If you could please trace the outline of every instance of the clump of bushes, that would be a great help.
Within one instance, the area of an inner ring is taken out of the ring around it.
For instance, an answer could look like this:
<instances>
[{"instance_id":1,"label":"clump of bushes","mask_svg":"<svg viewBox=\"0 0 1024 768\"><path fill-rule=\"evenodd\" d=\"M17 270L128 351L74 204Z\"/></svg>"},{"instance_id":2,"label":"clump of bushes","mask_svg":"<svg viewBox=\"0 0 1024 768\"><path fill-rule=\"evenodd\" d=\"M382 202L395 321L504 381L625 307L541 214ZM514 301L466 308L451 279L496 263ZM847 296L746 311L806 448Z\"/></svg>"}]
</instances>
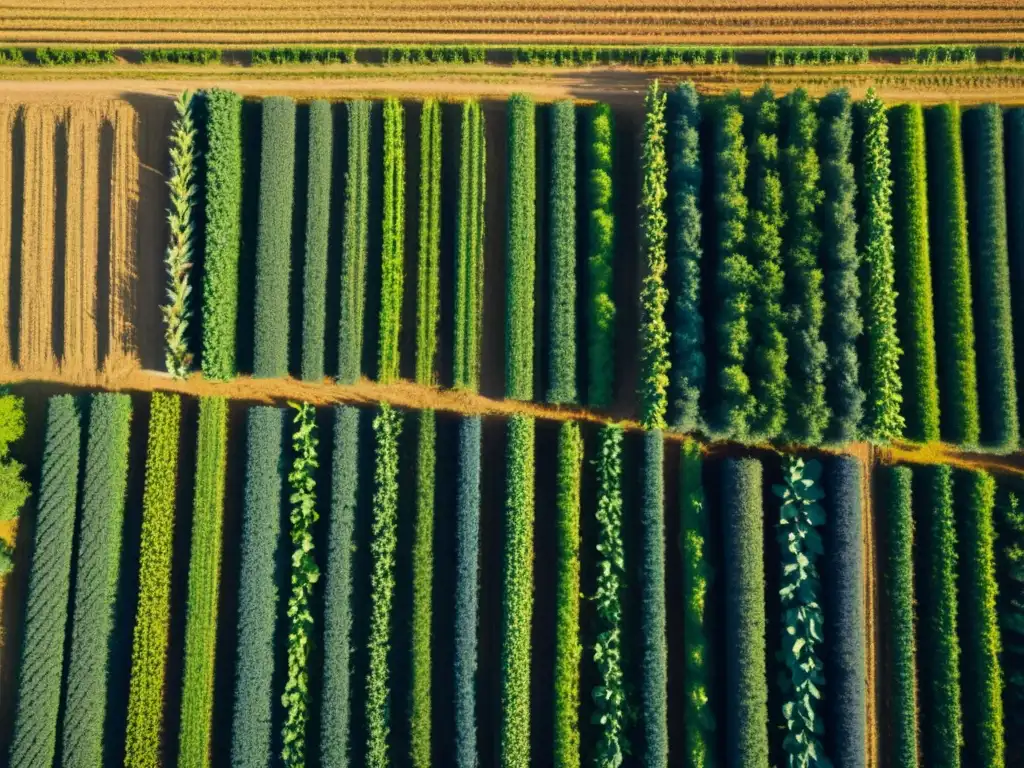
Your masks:
<instances>
[{"instance_id":1,"label":"clump of bushes","mask_svg":"<svg viewBox=\"0 0 1024 768\"><path fill-rule=\"evenodd\" d=\"M276 64L306 64L310 63L321 64L355 63L355 47L271 47L252 50L251 57L253 65Z\"/></svg>"}]
</instances>

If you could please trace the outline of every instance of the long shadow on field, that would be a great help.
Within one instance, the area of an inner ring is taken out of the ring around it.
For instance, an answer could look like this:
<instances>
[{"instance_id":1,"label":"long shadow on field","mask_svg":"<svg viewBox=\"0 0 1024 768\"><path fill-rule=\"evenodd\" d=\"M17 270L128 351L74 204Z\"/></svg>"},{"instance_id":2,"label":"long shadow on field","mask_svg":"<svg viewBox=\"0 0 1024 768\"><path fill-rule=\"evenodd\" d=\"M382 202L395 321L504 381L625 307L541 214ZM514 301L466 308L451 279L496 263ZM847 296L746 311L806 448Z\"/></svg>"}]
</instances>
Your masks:
<instances>
[{"instance_id":1,"label":"long shadow on field","mask_svg":"<svg viewBox=\"0 0 1024 768\"><path fill-rule=\"evenodd\" d=\"M435 765L451 765L455 754L454 693L454 663L455 581L456 533L454 525L458 466L458 432L459 418L449 414L437 413L437 454L433 555L434 570L431 599L432 603L432 681L432 758Z\"/></svg>"},{"instance_id":2,"label":"long shadow on field","mask_svg":"<svg viewBox=\"0 0 1024 768\"><path fill-rule=\"evenodd\" d=\"M438 345L436 362L439 382L445 387L453 386L453 347L455 304L454 278L445 278L455 275L456 221L458 204L462 106L458 104L442 104L441 196L440 223L441 232L439 270L441 276L440 285L440 316L438 324Z\"/></svg>"},{"instance_id":3,"label":"long shadow on field","mask_svg":"<svg viewBox=\"0 0 1024 768\"><path fill-rule=\"evenodd\" d=\"M481 323L482 327L480 393L490 397L503 397L505 384L504 365L505 325L505 261L507 230L507 144L508 130L507 103L503 101L482 101L481 105L482 117L485 122L486 162L484 257L484 293Z\"/></svg>"},{"instance_id":4,"label":"long shadow on field","mask_svg":"<svg viewBox=\"0 0 1024 768\"><path fill-rule=\"evenodd\" d=\"M347 110L344 101L332 104L333 139L329 232L328 237L327 280L326 303L324 361L325 374L330 377L336 377L339 351L339 340L341 265L344 239L345 181L348 133Z\"/></svg>"},{"instance_id":5,"label":"long shadow on field","mask_svg":"<svg viewBox=\"0 0 1024 768\"><path fill-rule=\"evenodd\" d=\"M101 368L110 350L110 317L111 299L110 272L111 248L111 206L114 132L110 121L102 121L99 140L98 204L98 235L96 277L97 369Z\"/></svg>"},{"instance_id":6,"label":"long shadow on field","mask_svg":"<svg viewBox=\"0 0 1024 768\"><path fill-rule=\"evenodd\" d=\"M399 342L400 376L414 381L416 369L417 316L418 281L420 264L419 251L419 229L421 210L420 202L421 136L420 124L422 112L422 101L404 101L405 185L405 211L403 241L404 247L404 274L401 319L401 328ZM439 273L443 275L454 273Z\"/></svg>"},{"instance_id":7,"label":"long shadow on field","mask_svg":"<svg viewBox=\"0 0 1024 768\"><path fill-rule=\"evenodd\" d=\"M242 115L242 243L239 264L239 297L236 342L236 363L239 372L251 372L253 367L255 272L255 258L257 243L261 153L261 102L248 99L243 102Z\"/></svg>"},{"instance_id":8,"label":"long shadow on field","mask_svg":"<svg viewBox=\"0 0 1024 768\"><path fill-rule=\"evenodd\" d=\"M55 360L62 360L64 353L65 285L67 254L67 241L68 161L68 122L66 118L55 124L53 147L55 191L54 222L54 255L52 281L51 334L51 344ZM72 227L80 223L73 222Z\"/></svg>"},{"instance_id":9,"label":"long shadow on field","mask_svg":"<svg viewBox=\"0 0 1024 768\"><path fill-rule=\"evenodd\" d=\"M291 272L289 280L289 298L288 311L289 321L288 370L295 376L301 376L301 363L304 301L303 296L303 284L305 272L306 234L308 211L309 127L310 111L308 102L296 105L295 159L291 248Z\"/></svg>"},{"instance_id":10,"label":"long shadow on field","mask_svg":"<svg viewBox=\"0 0 1024 768\"><path fill-rule=\"evenodd\" d=\"M19 110L13 124L11 138L12 163L11 172L10 270L8 323L10 347L13 361L19 359L21 277L24 204L25 150L25 123L23 110Z\"/></svg>"}]
</instances>

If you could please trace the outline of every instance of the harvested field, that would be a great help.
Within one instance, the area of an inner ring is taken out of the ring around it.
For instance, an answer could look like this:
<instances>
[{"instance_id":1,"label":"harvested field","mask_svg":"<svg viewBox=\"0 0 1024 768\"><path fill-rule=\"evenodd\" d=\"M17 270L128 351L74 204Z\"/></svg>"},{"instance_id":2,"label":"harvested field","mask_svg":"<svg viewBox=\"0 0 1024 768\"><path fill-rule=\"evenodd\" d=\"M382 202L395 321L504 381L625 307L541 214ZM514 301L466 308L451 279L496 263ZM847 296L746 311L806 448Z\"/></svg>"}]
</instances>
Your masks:
<instances>
[{"instance_id":1,"label":"harvested field","mask_svg":"<svg viewBox=\"0 0 1024 768\"><path fill-rule=\"evenodd\" d=\"M26 0L9 0L0 7L0 40L22 43L70 43L135 45L175 43L233 45L274 45L290 43L415 42L492 43L674 43L776 45L833 43L886 45L931 42L1017 42L1024 19L1024 9L1009 0L909 0L827 0L798 7L775 0L729 0L717 3L668 0L651 5L633 0L606 0L584 6L567 0L531 0L519 4L505 0L463 0L453 3L407 0L380 5L360 0L312 0L287 6L261 0L241 13L239 4L225 0L189 0L174 5L163 0L145 0L128 6L108 0L96 3L74 0L47 8Z\"/></svg>"},{"instance_id":2,"label":"harvested field","mask_svg":"<svg viewBox=\"0 0 1024 768\"><path fill-rule=\"evenodd\" d=\"M138 190L138 177L139 173L136 146L138 127L135 110L127 103L115 103L108 107L106 117L113 127L113 138L110 203L109 314L107 355L103 363L104 369L114 373L134 367L137 356L133 320L135 308L136 248L136 219L139 195Z\"/></svg>"}]
</instances>

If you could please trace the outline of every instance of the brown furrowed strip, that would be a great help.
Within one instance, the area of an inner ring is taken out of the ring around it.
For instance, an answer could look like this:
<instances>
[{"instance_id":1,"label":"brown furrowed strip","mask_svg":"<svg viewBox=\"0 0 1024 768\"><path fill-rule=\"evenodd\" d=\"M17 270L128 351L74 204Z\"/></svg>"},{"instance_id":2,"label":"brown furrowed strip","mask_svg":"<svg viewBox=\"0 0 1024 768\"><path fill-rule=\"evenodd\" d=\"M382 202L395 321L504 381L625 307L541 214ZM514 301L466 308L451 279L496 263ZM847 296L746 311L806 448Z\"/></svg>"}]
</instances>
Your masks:
<instances>
[{"instance_id":1,"label":"brown furrowed strip","mask_svg":"<svg viewBox=\"0 0 1024 768\"><path fill-rule=\"evenodd\" d=\"M67 240L66 247L64 327L64 353L60 368L66 372L81 368L95 368L97 357L96 275L98 252L98 216L100 120L98 110L87 106L74 106L69 110L68 121Z\"/></svg>"},{"instance_id":2,"label":"brown furrowed strip","mask_svg":"<svg viewBox=\"0 0 1024 768\"><path fill-rule=\"evenodd\" d=\"M14 121L18 111L18 106L4 103L0 105L0 365L7 367L12 365L10 342L9 314L11 260L11 238L13 201L11 200L13 163L13 133Z\"/></svg>"},{"instance_id":3,"label":"brown furrowed strip","mask_svg":"<svg viewBox=\"0 0 1024 768\"><path fill-rule=\"evenodd\" d=\"M103 370L113 374L138 368L138 359L134 329L137 244L136 235L136 216L139 199L138 184L138 162L136 149L138 126L137 116L133 108L125 102L116 102L107 109L106 119L112 124L114 136L110 210L111 212L109 290L110 299L109 352Z\"/></svg>"}]
</instances>

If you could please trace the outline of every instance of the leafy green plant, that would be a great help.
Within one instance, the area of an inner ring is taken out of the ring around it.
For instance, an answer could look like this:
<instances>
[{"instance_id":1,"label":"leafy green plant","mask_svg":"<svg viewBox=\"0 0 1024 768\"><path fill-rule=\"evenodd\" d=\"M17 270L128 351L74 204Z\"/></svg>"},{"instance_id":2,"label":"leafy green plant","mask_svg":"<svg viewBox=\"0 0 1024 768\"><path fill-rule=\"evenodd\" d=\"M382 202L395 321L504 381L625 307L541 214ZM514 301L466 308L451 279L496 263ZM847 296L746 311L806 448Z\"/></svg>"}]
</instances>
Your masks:
<instances>
[{"instance_id":1,"label":"leafy green plant","mask_svg":"<svg viewBox=\"0 0 1024 768\"><path fill-rule=\"evenodd\" d=\"M251 51L251 58L253 65L278 64L306 64L310 63L323 64L354 63L356 59L356 50L353 46L341 47L300 47L290 46L286 47L258 48Z\"/></svg>"},{"instance_id":2,"label":"leafy green plant","mask_svg":"<svg viewBox=\"0 0 1024 768\"><path fill-rule=\"evenodd\" d=\"M534 354L534 330L536 234L535 229L536 176L535 137L535 106L533 100L525 95L515 94L508 101L509 126L508 211L508 236L506 265L505 370L505 394L510 399L529 401L533 396Z\"/></svg>"},{"instance_id":3,"label":"leafy green plant","mask_svg":"<svg viewBox=\"0 0 1024 768\"><path fill-rule=\"evenodd\" d=\"M580 705L580 665L582 654L580 639L580 536L581 482L584 446L578 423L569 421L560 426L558 441L557 492L556 500L557 538L556 616L554 658L554 765L558 768L567 768L580 765L580 735L578 717Z\"/></svg>"},{"instance_id":4,"label":"leafy green plant","mask_svg":"<svg viewBox=\"0 0 1024 768\"><path fill-rule=\"evenodd\" d=\"M530 757L530 697L531 625L533 610L533 592L534 462L535 425L532 416L514 415L509 419L506 467L505 537L503 563L503 592L501 663L501 713L500 764L505 768L528 765Z\"/></svg>"},{"instance_id":5,"label":"leafy green plant","mask_svg":"<svg viewBox=\"0 0 1024 768\"><path fill-rule=\"evenodd\" d=\"M323 381L325 369L325 339L329 232L331 207L331 181L333 150L333 117L330 101L316 100L309 105L308 144L305 247L302 275L303 285L302 308L302 335L300 371L303 380L316 382Z\"/></svg>"},{"instance_id":6,"label":"leafy green plant","mask_svg":"<svg viewBox=\"0 0 1024 768\"><path fill-rule=\"evenodd\" d=\"M0 521L16 520L31 493L31 486L23 476L25 468L23 464L10 457L10 444L21 439L25 431L25 411L24 398L10 393L1 393L0 398Z\"/></svg>"},{"instance_id":7,"label":"leafy green plant","mask_svg":"<svg viewBox=\"0 0 1024 768\"><path fill-rule=\"evenodd\" d=\"M597 103L587 111L585 124L587 181L585 189L585 203L588 213L587 261L587 324L586 328L588 373L587 378L587 402L594 407L606 407L612 401L614 378L614 339L616 308L613 297L613 280L615 229L615 217L613 203L613 143L614 119L610 107L603 103Z\"/></svg>"},{"instance_id":8,"label":"leafy green plant","mask_svg":"<svg viewBox=\"0 0 1024 768\"><path fill-rule=\"evenodd\" d=\"M401 324L404 270L405 204L405 163L404 110L399 99L389 98L383 103L383 127L384 135L383 158L383 194L380 313L379 318L379 344L377 366L377 379L384 384L398 379L400 364L399 340Z\"/></svg>"},{"instance_id":9,"label":"leafy green plant","mask_svg":"<svg viewBox=\"0 0 1024 768\"><path fill-rule=\"evenodd\" d=\"M663 429L666 425L669 360L668 353L669 336L665 316L668 294L665 284L667 229L665 206L668 171L665 149L665 111L667 96L660 88L656 79L648 89L645 99L645 118L642 154L643 181L641 191L641 249L644 262L644 274L640 297L640 420L645 429Z\"/></svg>"},{"instance_id":10,"label":"leafy green plant","mask_svg":"<svg viewBox=\"0 0 1024 768\"><path fill-rule=\"evenodd\" d=\"M103 64L116 63L116 58L114 50L109 48L69 48L43 47L34 49L34 58L36 63L45 66L65 66Z\"/></svg>"},{"instance_id":11,"label":"leafy green plant","mask_svg":"<svg viewBox=\"0 0 1024 768\"><path fill-rule=\"evenodd\" d=\"M644 449L642 489L643 563L641 575L643 652L642 687L644 739L645 748L644 765L653 767L668 765L668 659L665 599L665 534L663 477L664 473L664 436L660 430L644 432Z\"/></svg>"},{"instance_id":12,"label":"leafy green plant","mask_svg":"<svg viewBox=\"0 0 1024 768\"><path fill-rule=\"evenodd\" d=\"M360 377L364 324L368 236L369 140L371 105L369 101L355 100L346 103L347 125L347 168L345 176L344 225L341 267L339 335L338 382L342 384L355 384Z\"/></svg>"},{"instance_id":13,"label":"leafy green plant","mask_svg":"<svg viewBox=\"0 0 1024 768\"><path fill-rule=\"evenodd\" d=\"M181 404L179 395L154 392L151 398L139 562L139 587L133 639L131 673L128 702L125 753L125 768L155 768L161 764L161 755L165 684L170 626L171 577Z\"/></svg>"},{"instance_id":14,"label":"leafy green plant","mask_svg":"<svg viewBox=\"0 0 1024 768\"><path fill-rule=\"evenodd\" d=\"M821 585L816 562L824 552L820 529L825 523L825 510L819 502L825 497L820 481L821 467L819 462L791 456L784 461L784 484L772 486L774 494L782 500L776 536L780 547L781 576L779 593L782 607L780 657L786 668L782 676L782 713L786 731L783 746L788 766L830 766L821 741L822 690L825 684L824 661L821 657L824 623L820 601Z\"/></svg>"},{"instance_id":15,"label":"leafy green plant","mask_svg":"<svg viewBox=\"0 0 1024 768\"><path fill-rule=\"evenodd\" d=\"M599 451L595 460L597 479L597 507L595 515L598 526L598 552L595 600L597 616L597 631L593 648L593 660L597 667L600 680L591 693L595 710L591 718L598 731L594 762L599 768L618 768L629 749L626 733L628 710L622 656L623 608L625 573L625 556L622 536L623 504L621 487L623 429L615 424L602 427L599 436Z\"/></svg>"},{"instance_id":16,"label":"leafy green plant","mask_svg":"<svg viewBox=\"0 0 1024 768\"><path fill-rule=\"evenodd\" d=\"M440 312L440 268L442 125L441 106L437 100L429 99L423 102L420 126L420 185L418 243L416 356L416 381L421 384L431 385L437 383L435 368L438 346L438 331Z\"/></svg>"},{"instance_id":17,"label":"leafy green plant","mask_svg":"<svg viewBox=\"0 0 1024 768\"><path fill-rule=\"evenodd\" d=\"M456 220L455 293L454 345L453 352L453 387L476 392L479 388L482 329L484 269L484 209L486 190L486 150L484 117L478 102L471 100L464 103L462 110L460 158Z\"/></svg>"},{"instance_id":18,"label":"leafy green plant","mask_svg":"<svg viewBox=\"0 0 1024 768\"><path fill-rule=\"evenodd\" d=\"M863 198L861 226L859 230L861 251L863 255L863 308L865 328L865 356L863 372L866 396L863 435L872 442L885 443L901 436L905 425L901 410L903 400L899 361L902 352L897 334L894 255L892 232L890 158L888 140L888 123L884 104L870 88L866 98L860 105L863 122L863 133L860 157L860 187Z\"/></svg>"},{"instance_id":19,"label":"leafy green plant","mask_svg":"<svg viewBox=\"0 0 1024 768\"><path fill-rule=\"evenodd\" d=\"M548 360L548 388L546 400L550 403L573 403L577 402L576 379L576 110L573 100L561 100L552 105L550 116L550 169L549 222L550 296L549 300L550 332Z\"/></svg>"},{"instance_id":20,"label":"leafy green plant","mask_svg":"<svg viewBox=\"0 0 1024 768\"><path fill-rule=\"evenodd\" d=\"M222 56L222 50L214 48L146 48L141 53L141 62L149 64L192 64L205 65L213 63L220 63Z\"/></svg>"},{"instance_id":21,"label":"leafy green plant","mask_svg":"<svg viewBox=\"0 0 1024 768\"><path fill-rule=\"evenodd\" d=\"M369 658L366 685L366 764L376 766L388 765L388 750L390 691L388 659L391 641L390 625L394 593L395 550L397 545L398 509L398 442L402 427L402 415L383 402L373 424L376 441L372 527L370 549L372 562L371 581L371 608L368 653Z\"/></svg>"},{"instance_id":22,"label":"leafy green plant","mask_svg":"<svg viewBox=\"0 0 1024 768\"><path fill-rule=\"evenodd\" d=\"M436 417L434 411L427 409L418 413L416 484L416 507L412 553L412 583L413 601L410 637L411 641L410 700L409 704L411 757L414 768L428 768L431 764L431 698L432 644L431 640L433 571L434 554L433 548L435 504L436 440Z\"/></svg>"},{"instance_id":23,"label":"leafy green plant","mask_svg":"<svg viewBox=\"0 0 1024 768\"><path fill-rule=\"evenodd\" d=\"M77 405L70 394L51 397L47 406L46 427L25 612L18 671L17 701L9 759L11 768L34 768L53 764L56 746L72 561L72 554L78 486L81 427Z\"/></svg>"},{"instance_id":24,"label":"leafy green plant","mask_svg":"<svg viewBox=\"0 0 1024 768\"><path fill-rule=\"evenodd\" d=\"M475 768L478 764L477 755L476 700L477 640L480 582L479 565L481 497L481 417L464 417L459 424L458 449L458 483L456 487L455 621L453 674L454 680L454 721L456 738L455 765L459 768Z\"/></svg>"},{"instance_id":25,"label":"leafy green plant","mask_svg":"<svg viewBox=\"0 0 1024 768\"><path fill-rule=\"evenodd\" d=\"M196 143L196 130L193 118L194 93L184 90L174 102L178 117L171 126L170 146L171 172L167 183L170 190L170 207L168 214L170 241L164 258L168 281L166 292L168 303L160 307L165 325L165 359L167 371L175 378L185 378L190 371L193 356L189 348L189 324L191 317L191 271L193 259L194 208L197 189L195 182L195 169L198 158Z\"/></svg>"}]
</instances>

